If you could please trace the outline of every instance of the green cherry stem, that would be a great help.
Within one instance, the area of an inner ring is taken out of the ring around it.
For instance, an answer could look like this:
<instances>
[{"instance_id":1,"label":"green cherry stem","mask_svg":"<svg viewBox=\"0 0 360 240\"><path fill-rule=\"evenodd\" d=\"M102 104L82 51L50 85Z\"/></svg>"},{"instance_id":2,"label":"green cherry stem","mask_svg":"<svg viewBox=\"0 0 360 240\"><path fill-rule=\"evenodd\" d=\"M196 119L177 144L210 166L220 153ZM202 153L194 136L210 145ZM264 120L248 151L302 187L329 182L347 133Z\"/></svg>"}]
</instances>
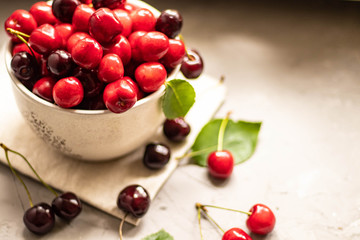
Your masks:
<instances>
[{"instance_id":1,"label":"green cherry stem","mask_svg":"<svg viewBox=\"0 0 360 240\"><path fill-rule=\"evenodd\" d=\"M223 149L223 143L225 131L231 112L228 112L226 116L222 121L220 126L218 138L218 144L217 151L222 151Z\"/></svg>"},{"instance_id":2,"label":"green cherry stem","mask_svg":"<svg viewBox=\"0 0 360 240\"><path fill-rule=\"evenodd\" d=\"M203 205L201 206L207 207L220 209L230 211L237 212L245 214L249 216L253 214L250 212L244 211L233 209L223 207L211 205Z\"/></svg>"},{"instance_id":3,"label":"green cherry stem","mask_svg":"<svg viewBox=\"0 0 360 240\"><path fill-rule=\"evenodd\" d=\"M31 207L33 207L33 202L29 191L25 183L20 176L15 170L12 166L11 162L10 162L8 154L9 150L4 144L0 143L0 148L1 146L4 150L6 159L10 169L11 169L12 172L17 178L21 183L23 186L27 194L29 200L30 206Z\"/></svg>"},{"instance_id":4,"label":"green cherry stem","mask_svg":"<svg viewBox=\"0 0 360 240\"><path fill-rule=\"evenodd\" d=\"M203 210L202 211L210 221L218 227L223 233L225 232L220 226L208 213L207 208L206 210L205 206L202 205L198 203L196 205L199 209Z\"/></svg>"},{"instance_id":5,"label":"green cherry stem","mask_svg":"<svg viewBox=\"0 0 360 240\"><path fill-rule=\"evenodd\" d=\"M0 147L7 150L8 151L18 155L26 162L32 171L36 176L41 183L50 191L57 197L59 197L58 196L57 192L46 183L45 183L32 166L25 156L20 153L9 148L2 143L0 143Z\"/></svg>"},{"instance_id":6,"label":"green cherry stem","mask_svg":"<svg viewBox=\"0 0 360 240\"><path fill-rule=\"evenodd\" d=\"M119 228L119 234L120 240L123 240L123 236L122 231L125 220L128 215L128 214L127 212L123 218L122 218Z\"/></svg>"},{"instance_id":7,"label":"green cherry stem","mask_svg":"<svg viewBox=\"0 0 360 240\"><path fill-rule=\"evenodd\" d=\"M28 38L31 36L29 35L28 35L19 31L15 30L11 28L7 28L6 30L10 33L17 36L17 38L23 42L29 49L33 57L36 59L35 55L32 49L29 44L25 39L24 37Z\"/></svg>"},{"instance_id":8,"label":"green cherry stem","mask_svg":"<svg viewBox=\"0 0 360 240\"><path fill-rule=\"evenodd\" d=\"M182 34L179 34L178 36L180 40L184 43L185 49L186 54L187 56L190 60L194 60L194 57L188 53L187 48L185 43L184 38Z\"/></svg>"},{"instance_id":9,"label":"green cherry stem","mask_svg":"<svg viewBox=\"0 0 360 240\"><path fill-rule=\"evenodd\" d=\"M197 202L196 205L195 204L197 211L197 215L199 227L200 234L201 240L204 240L202 232L201 221L201 204L200 206Z\"/></svg>"}]
</instances>

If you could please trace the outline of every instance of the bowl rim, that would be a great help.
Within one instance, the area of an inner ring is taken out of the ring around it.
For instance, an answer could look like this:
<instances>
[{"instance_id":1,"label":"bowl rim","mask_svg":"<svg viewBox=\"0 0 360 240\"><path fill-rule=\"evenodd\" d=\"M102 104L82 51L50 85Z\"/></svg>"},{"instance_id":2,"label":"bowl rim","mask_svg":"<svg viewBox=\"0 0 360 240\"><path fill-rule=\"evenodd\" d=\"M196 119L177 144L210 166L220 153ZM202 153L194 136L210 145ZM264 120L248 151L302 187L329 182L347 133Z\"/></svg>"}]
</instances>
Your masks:
<instances>
[{"instance_id":1,"label":"bowl rim","mask_svg":"<svg viewBox=\"0 0 360 240\"><path fill-rule=\"evenodd\" d=\"M101 110L92 110L76 109L62 108L55 104L47 101L41 98L32 92L28 89L17 79L12 71L10 63L12 58L12 53L11 55L13 45L10 39L9 39L7 44L4 44L5 62L6 68L14 86L29 100L34 103L37 103L47 108L66 113L82 115L96 115L117 114L107 109ZM134 111L134 109L146 104L146 103L158 98L162 95L165 89L165 83L159 89L151 93L147 96L139 100L128 110L123 113ZM138 0L128 0L127 2L133 4L142 8L148 8L156 17L160 15L159 11L150 5L142 1ZM180 68L179 64L167 77L166 82L170 79L174 79L179 72ZM122 113L118 113L121 115Z\"/></svg>"}]
</instances>

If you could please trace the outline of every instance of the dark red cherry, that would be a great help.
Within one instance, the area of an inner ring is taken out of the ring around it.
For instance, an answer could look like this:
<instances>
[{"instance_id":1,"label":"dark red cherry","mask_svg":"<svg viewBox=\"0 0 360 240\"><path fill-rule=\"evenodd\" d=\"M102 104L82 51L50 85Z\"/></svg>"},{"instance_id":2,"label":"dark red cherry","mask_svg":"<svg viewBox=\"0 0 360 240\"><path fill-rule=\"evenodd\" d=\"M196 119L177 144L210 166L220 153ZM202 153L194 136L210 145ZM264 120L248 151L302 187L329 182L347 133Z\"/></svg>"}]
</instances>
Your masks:
<instances>
[{"instance_id":1,"label":"dark red cherry","mask_svg":"<svg viewBox=\"0 0 360 240\"><path fill-rule=\"evenodd\" d=\"M157 90L164 84L166 80L167 74L166 70L163 65L157 62L147 62L149 63L144 63L139 66L135 71L135 78L141 89L145 92L153 92Z\"/></svg>"},{"instance_id":2,"label":"dark red cherry","mask_svg":"<svg viewBox=\"0 0 360 240\"><path fill-rule=\"evenodd\" d=\"M149 10L145 8L139 8L141 9L137 9L130 13L130 17L132 21L132 30L133 32L138 31L146 31L146 32L155 30L156 19L152 12Z\"/></svg>"},{"instance_id":3,"label":"dark red cherry","mask_svg":"<svg viewBox=\"0 0 360 240\"><path fill-rule=\"evenodd\" d=\"M82 208L82 204L80 200L74 193L70 192L65 192L55 198L52 202L52 208L57 216L63 219L67 220L71 220L75 218L81 212Z\"/></svg>"},{"instance_id":4,"label":"dark red cherry","mask_svg":"<svg viewBox=\"0 0 360 240\"><path fill-rule=\"evenodd\" d=\"M62 45L62 39L61 37L52 25L48 24L43 24L34 30L31 34L29 40L30 47L37 52L37 53L46 55L50 54L53 50L55 50L59 49Z\"/></svg>"},{"instance_id":5,"label":"dark red cherry","mask_svg":"<svg viewBox=\"0 0 360 240\"><path fill-rule=\"evenodd\" d=\"M71 54L67 52L64 50L56 50L49 55L47 59L47 66L49 71L53 74L57 76L65 76L69 75L72 71L75 65L71 57Z\"/></svg>"},{"instance_id":6,"label":"dark red cherry","mask_svg":"<svg viewBox=\"0 0 360 240\"><path fill-rule=\"evenodd\" d=\"M40 203L35 205L27 210L26 211L23 217L23 220L26 227L32 232L36 234L41 235L45 234L49 232L53 229L55 222L55 215L52 209L48 204L44 203Z\"/></svg>"},{"instance_id":7,"label":"dark red cherry","mask_svg":"<svg viewBox=\"0 0 360 240\"><path fill-rule=\"evenodd\" d=\"M21 44L17 44L13 47L12 54L13 57L16 53L24 51L27 52L32 55L32 52L34 53L35 57L38 62L40 61L41 55L34 51L33 51L31 52L28 46L24 43L19 43Z\"/></svg>"},{"instance_id":8,"label":"dark red cherry","mask_svg":"<svg viewBox=\"0 0 360 240\"><path fill-rule=\"evenodd\" d=\"M139 218L145 215L149 208L150 204L150 197L146 189L139 185L130 185L125 188L119 193L117 201L117 206L122 210L130 213L135 217Z\"/></svg>"},{"instance_id":9,"label":"dark red cherry","mask_svg":"<svg viewBox=\"0 0 360 240\"><path fill-rule=\"evenodd\" d=\"M246 232L239 228L232 228L228 230L223 234L222 240L252 240L252 239Z\"/></svg>"},{"instance_id":10,"label":"dark red cherry","mask_svg":"<svg viewBox=\"0 0 360 240\"><path fill-rule=\"evenodd\" d=\"M53 89L53 96L55 103L59 106L63 108L70 108L76 106L81 103L83 99L84 93L83 87L81 83L77 78L73 77L66 77L68 78L59 79L61 80L57 81Z\"/></svg>"},{"instance_id":11,"label":"dark red cherry","mask_svg":"<svg viewBox=\"0 0 360 240\"><path fill-rule=\"evenodd\" d=\"M37 25L37 23L35 19L32 15L32 14L25 10L19 9L20 10L15 10L6 20L4 26L7 33L11 38L12 41L17 43L21 42L16 35L11 34L7 31L6 30L7 28L11 28L19 31L29 35L36 29Z\"/></svg>"},{"instance_id":12,"label":"dark red cherry","mask_svg":"<svg viewBox=\"0 0 360 240\"><path fill-rule=\"evenodd\" d=\"M177 118L173 119L166 119L163 125L163 132L166 137L171 141L175 142L179 142L184 141L189 134L191 129L190 130L190 125L182 118Z\"/></svg>"},{"instance_id":13,"label":"dark red cherry","mask_svg":"<svg viewBox=\"0 0 360 240\"><path fill-rule=\"evenodd\" d=\"M102 94L100 94L96 96L91 98L86 98L84 97L83 101L77 106L76 107L77 109L92 110L105 110L106 108L104 101L103 103L103 98Z\"/></svg>"},{"instance_id":14,"label":"dark red cherry","mask_svg":"<svg viewBox=\"0 0 360 240\"><path fill-rule=\"evenodd\" d=\"M36 2L36 3L32 5L29 11L32 15L36 21L38 25L39 26L46 23L53 25L55 25L58 21L56 18L53 14L52 9L51 2L39 1L41 2Z\"/></svg>"},{"instance_id":15,"label":"dark red cherry","mask_svg":"<svg viewBox=\"0 0 360 240\"><path fill-rule=\"evenodd\" d=\"M223 179L225 179L230 177L233 170L234 162L233 156L230 152L226 150L221 150L223 151L215 151L209 154L207 161L207 164L210 175L216 178Z\"/></svg>"},{"instance_id":16,"label":"dark red cherry","mask_svg":"<svg viewBox=\"0 0 360 240\"><path fill-rule=\"evenodd\" d=\"M186 78L190 79L194 79L200 76L203 70L204 66L203 61L201 57L197 51L191 49L187 49L187 53L184 58L181 67L181 71Z\"/></svg>"},{"instance_id":17,"label":"dark red cherry","mask_svg":"<svg viewBox=\"0 0 360 240\"><path fill-rule=\"evenodd\" d=\"M52 5L52 9L54 16L64 23L71 23L72 21L73 15L77 6L81 4L81 2L77 0L54 0Z\"/></svg>"},{"instance_id":18,"label":"dark red cherry","mask_svg":"<svg viewBox=\"0 0 360 240\"><path fill-rule=\"evenodd\" d=\"M161 32L165 34L168 38L174 38L180 33L182 26L183 20L181 14L176 10L172 9L169 9L162 11L160 15L157 20L155 28L156 30Z\"/></svg>"},{"instance_id":19,"label":"dark red cherry","mask_svg":"<svg viewBox=\"0 0 360 240\"><path fill-rule=\"evenodd\" d=\"M160 169L164 167L169 161L170 160L171 152L169 147L163 144L157 143L148 143L146 147L143 158L143 164L147 167L151 169Z\"/></svg>"},{"instance_id":20,"label":"dark red cherry","mask_svg":"<svg viewBox=\"0 0 360 240\"><path fill-rule=\"evenodd\" d=\"M50 102L53 102L53 96L52 94L53 88L56 82L54 78L47 76L49 77L44 77L39 79L34 85L32 91L34 94Z\"/></svg>"},{"instance_id":21,"label":"dark red cherry","mask_svg":"<svg viewBox=\"0 0 360 240\"><path fill-rule=\"evenodd\" d=\"M38 66L35 58L30 54L27 52L23 51L15 54L12 59L10 64L15 76L21 81L28 81L35 80L38 74Z\"/></svg>"},{"instance_id":22,"label":"dark red cherry","mask_svg":"<svg viewBox=\"0 0 360 240\"><path fill-rule=\"evenodd\" d=\"M92 3L95 9L101 8L103 7L107 8L112 9L122 8L123 7L126 0L92 0Z\"/></svg>"},{"instance_id":23,"label":"dark red cherry","mask_svg":"<svg viewBox=\"0 0 360 240\"><path fill-rule=\"evenodd\" d=\"M90 70L83 68L77 67L74 71L73 76L74 74L74 77L78 78L82 84L84 89L84 97L87 98L93 98L101 94L102 91L104 87L104 83L97 78L97 74L96 70ZM101 98L102 100L102 95Z\"/></svg>"},{"instance_id":24,"label":"dark red cherry","mask_svg":"<svg viewBox=\"0 0 360 240\"><path fill-rule=\"evenodd\" d=\"M133 87L128 81L121 79L115 81L110 83L105 87L103 95L103 99L106 106L109 110L115 113L120 113L124 112L128 110L136 103L137 99L137 95L136 91Z\"/></svg>"},{"instance_id":25,"label":"dark red cherry","mask_svg":"<svg viewBox=\"0 0 360 240\"><path fill-rule=\"evenodd\" d=\"M257 234L262 235L264 235L269 233L274 229L276 220L274 215L270 208L263 204L256 204L248 211L252 213L251 214L248 218L246 222L246 224L250 231Z\"/></svg>"}]
</instances>

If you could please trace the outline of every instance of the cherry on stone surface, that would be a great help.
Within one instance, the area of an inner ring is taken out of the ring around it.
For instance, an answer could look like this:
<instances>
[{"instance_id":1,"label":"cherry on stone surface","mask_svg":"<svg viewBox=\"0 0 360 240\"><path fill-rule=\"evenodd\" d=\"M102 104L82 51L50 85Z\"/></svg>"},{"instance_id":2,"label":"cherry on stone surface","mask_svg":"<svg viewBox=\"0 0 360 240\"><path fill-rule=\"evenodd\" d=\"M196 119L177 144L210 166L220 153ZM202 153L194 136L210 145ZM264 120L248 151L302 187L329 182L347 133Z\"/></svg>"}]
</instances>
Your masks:
<instances>
[{"instance_id":1,"label":"cherry on stone surface","mask_svg":"<svg viewBox=\"0 0 360 240\"><path fill-rule=\"evenodd\" d=\"M121 59L124 66L128 64L130 62L131 58L131 46L128 40L125 36L121 35L117 35L119 36L116 36L112 42L112 43L103 46L104 55L111 53L117 54Z\"/></svg>"},{"instance_id":2,"label":"cherry on stone surface","mask_svg":"<svg viewBox=\"0 0 360 240\"><path fill-rule=\"evenodd\" d=\"M210 175L216 178L221 179L225 179L230 177L233 170L234 162L233 156L232 155L229 151L225 150L221 150L221 151L217 150L209 154L207 161L207 164Z\"/></svg>"},{"instance_id":3,"label":"cherry on stone surface","mask_svg":"<svg viewBox=\"0 0 360 240\"><path fill-rule=\"evenodd\" d=\"M48 24L43 24L34 30L31 34L29 40L30 47L38 53L41 54L47 55L53 51L54 50L59 49L62 45L62 39L61 37L52 25Z\"/></svg>"},{"instance_id":4,"label":"cherry on stone surface","mask_svg":"<svg viewBox=\"0 0 360 240\"><path fill-rule=\"evenodd\" d=\"M92 3L95 9L101 8L103 7L107 8L112 9L122 8L123 7L126 0L92 0Z\"/></svg>"},{"instance_id":5,"label":"cherry on stone surface","mask_svg":"<svg viewBox=\"0 0 360 240\"><path fill-rule=\"evenodd\" d=\"M53 102L53 96L52 94L53 88L56 82L52 77L47 76L47 77L40 78L34 85L32 91L34 94L50 102Z\"/></svg>"},{"instance_id":6,"label":"cherry on stone surface","mask_svg":"<svg viewBox=\"0 0 360 240\"><path fill-rule=\"evenodd\" d=\"M102 58L103 54L102 46L94 39L90 37L88 38L87 39L86 37L82 39L77 41L75 45L72 47L71 54L72 57L74 62L81 67L88 69L92 69L96 68L99 64Z\"/></svg>"},{"instance_id":7,"label":"cherry on stone surface","mask_svg":"<svg viewBox=\"0 0 360 240\"><path fill-rule=\"evenodd\" d=\"M57 76L66 76L70 74L70 73L73 69L75 65L71 57L71 56L72 55L64 50L56 50L49 55L47 59L47 66L49 71L53 74Z\"/></svg>"},{"instance_id":8,"label":"cherry on stone surface","mask_svg":"<svg viewBox=\"0 0 360 240\"><path fill-rule=\"evenodd\" d=\"M62 22L65 23L71 23L72 21L73 15L77 6L81 4L81 2L77 0L54 0L52 5L52 9L54 16Z\"/></svg>"},{"instance_id":9,"label":"cherry on stone surface","mask_svg":"<svg viewBox=\"0 0 360 240\"><path fill-rule=\"evenodd\" d=\"M170 160L171 152L169 147L163 144L157 143L148 143L146 147L143 158L143 163L147 168L152 169L160 169L164 167L169 161Z\"/></svg>"},{"instance_id":10,"label":"cherry on stone surface","mask_svg":"<svg viewBox=\"0 0 360 240\"><path fill-rule=\"evenodd\" d=\"M120 113L124 112L128 110L136 103L137 99L137 95L136 91L133 87L128 81L121 79L119 79L106 85L103 95L103 100L107 108L111 111L115 113Z\"/></svg>"},{"instance_id":11,"label":"cherry on stone surface","mask_svg":"<svg viewBox=\"0 0 360 240\"><path fill-rule=\"evenodd\" d=\"M183 20L181 14L176 10L172 9L169 9L162 11L160 15L157 20L155 27L156 30L161 32L165 34L168 38L174 38L180 33L182 26Z\"/></svg>"},{"instance_id":12,"label":"cherry on stone surface","mask_svg":"<svg viewBox=\"0 0 360 240\"><path fill-rule=\"evenodd\" d=\"M112 53L108 54L107 54L102 58L98 68L98 79L106 83L114 82L115 81L122 78L124 75L124 68L121 59L118 55Z\"/></svg>"},{"instance_id":13,"label":"cherry on stone surface","mask_svg":"<svg viewBox=\"0 0 360 240\"><path fill-rule=\"evenodd\" d=\"M72 22L73 27L75 31L84 32L88 32L89 28L89 20L91 16L95 11L95 9L86 4L80 4L75 10L73 15Z\"/></svg>"},{"instance_id":14,"label":"cherry on stone surface","mask_svg":"<svg viewBox=\"0 0 360 240\"><path fill-rule=\"evenodd\" d=\"M145 215L149 208L150 204L150 197L148 193L145 188L140 185L130 185L125 188L120 192L118 196L117 203L118 208L126 212L130 213L135 217L139 218Z\"/></svg>"},{"instance_id":15,"label":"cherry on stone surface","mask_svg":"<svg viewBox=\"0 0 360 240\"><path fill-rule=\"evenodd\" d=\"M204 65L203 61L199 53L195 50L191 49L187 49L187 53L184 58L181 67L181 71L186 78L190 79L194 79L199 77L203 71Z\"/></svg>"},{"instance_id":16,"label":"cherry on stone surface","mask_svg":"<svg viewBox=\"0 0 360 240\"><path fill-rule=\"evenodd\" d=\"M252 240L252 239L246 232L239 228L232 228L228 230L223 234L222 240Z\"/></svg>"},{"instance_id":17,"label":"cherry on stone surface","mask_svg":"<svg viewBox=\"0 0 360 240\"><path fill-rule=\"evenodd\" d=\"M54 212L50 206L48 204L44 203L40 203L35 205L27 210L26 211L23 217L23 220L26 227L32 232L39 235L45 234L52 230L54 226L55 222L55 216Z\"/></svg>"},{"instance_id":18,"label":"cherry on stone surface","mask_svg":"<svg viewBox=\"0 0 360 240\"><path fill-rule=\"evenodd\" d=\"M263 204L256 204L248 211L252 213L248 217L246 224L250 231L257 234L262 235L268 234L269 233L274 229L276 220L274 215L270 208Z\"/></svg>"},{"instance_id":19,"label":"cherry on stone surface","mask_svg":"<svg viewBox=\"0 0 360 240\"><path fill-rule=\"evenodd\" d=\"M179 142L184 141L189 134L191 129L189 124L183 119L185 118L177 118L173 119L166 119L163 125L163 132L166 137L171 141L175 142Z\"/></svg>"},{"instance_id":20,"label":"cherry on stone surface","mask_svg":"<svg viewBox=\"0 0 360 240\"><path fill-rule=\"evenodd\" d=\"M157 62L147 62L149 63L144 63L139 66L135 71L135 78L141 89L145 92L150 93L148 92L153 92L159 89L161 85L165 83L167 75L166 69L165 69L163 65Z\"/></svg>"},{"instance_id":21,"label":"cherry on stone surface","mask_svg":"<svg viewBox=\"0 0 360 240\"><path fill-rule=\"evenodd\" d=\"M38 25L39 26L46 23L53 25L55 25L58 21L54 15L53 15L51 3L50 2L40 1L41 2L36 2L36 3L32 5L29 11L32 15L36 21Z\"/></svg>"},{"instance_id":22,"label":"cherry on stone surface","mask_svg":"<svg viewBox=\"0 0 360 240\"><path fill-rule=\"evenodd\" d=\"M157 61L164 56L167 52L169 48L169 41L168 37L164 34L160 32L156 31L150 31L152 32L148 32L139 38L139 48L141 53L142 59L143 60L149 62L153 61Z\"/></svg>"},{"instance_id":23,"label":"cherry on stone surface","mask_svg":"<svg viewBox=\"0 0 360 240\"><path fill-rule=\"evenodd\" d=\"M34 29L35 30L37 27L37 23L35 19L32 15L32 14L25 10L19 9L20 10L15 10L6 20L4 24L5 29L10 28L21 32L30 35ZM18 43L22 41L16 37L18 36L12 34L7 31L6 31L9 36L10 36L12 41Z\"/></svg>"},{"instance_id":24,"label":"cherry on stone surface","mask_svg":"<svg viewBox=\"0 0 360 240\"><path fill-rule=\"evenodd\" d=\"M52 208L57 216L58 216L63 219L67 220L71 220L75 218L81 212L82 208L82 204L80 200L74 193L70 192L65 192L55 198L52 202Z\"/></svg>"},{"instance_id":25,"label":"cherry on stone surface","mask_svg":"<svg viewBox=\"0 0 360 240\"><path fill-rule=\"evenodd\" d=\"M155 29L156 19L152 12L149 10L145 8L139 8L130 13L130 17L132 21L132 30L133 32L138 31L145 31L147 32L156 30Z\"/></svg>"},{"instance_id":26,"label":"cherry on stone surface","mask_svg":"<svg viewBox=\"0 0 360 240\"><path fill-rule=\"evenodd\" d=\"M55 83L53 90L53 96L55 103L59 106L63 108L70 108L75 106L79 104L83 100L84 92L83 87L81 83L77 78L73 77L69 77L61 79Z\"/></svg>"},{"instance_id":27,"label":"cherry on stone surface","mask_svg":"<svg viewBox=\"0 0 360 240\"><path fill-rule=\"evenodd\" d=\"M24 51L15 54L12 59L10 64L15 76L17 77L21 82L34 80L38 74L38 65L35 58L29 53Z\"/></svg>"}]
</instances>

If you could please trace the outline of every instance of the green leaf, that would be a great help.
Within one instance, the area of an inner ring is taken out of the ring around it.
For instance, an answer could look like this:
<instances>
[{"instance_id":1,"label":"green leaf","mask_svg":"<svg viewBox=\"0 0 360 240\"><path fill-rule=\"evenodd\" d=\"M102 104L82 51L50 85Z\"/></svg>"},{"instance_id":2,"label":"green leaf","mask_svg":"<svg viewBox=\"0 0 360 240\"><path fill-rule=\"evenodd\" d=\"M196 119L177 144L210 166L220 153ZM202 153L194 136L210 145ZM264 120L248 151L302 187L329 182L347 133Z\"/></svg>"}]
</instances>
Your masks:
<instances>
[{"instance_id":1,"label":"green leaf","mask_svg":"<svg viewBox=\"0 0 360 240\"><path fill-rule=\"evenodd\" d=\"M261 126L261 122L251 122L239 121L235 122L230 119L225 130L224 139L224 143L223 150L228 150L233 154L235 165L243 162L250 158L254 152L257 144L258 135ZM195 164L202 166L207 166L207 158L209 154L217 149L218 138L219 130L222 120L223 119L214 119L207 123L202 129L198 135L191 149L194 154L199 151L199 154L194 155L192 158Z\"/></svg>"},{"instance_id":2,"label":"green leaf","mask_svg":"<svg viewBox=\"0 0 360 240\"><path fill-rule=\"evenodd\" d=\"M143 240L174 240L174 238L168 233L164 230L163 229L158 232L150 235L142 239Z\"/></svg>"},{"instance_id":3,"label":"green leaf","mask_svg":"<svg viewBox=\"0 0 360 240\"><path fill-rule=\"evenodd\" d=\"M162 108L165 115L167 119L173 119L179 117L184 117L193 105L195 101L195 92L193 87L187 81L179 79L175 79L166 83L165 93L162 99Z\"/></svg>"}]
</instances>

